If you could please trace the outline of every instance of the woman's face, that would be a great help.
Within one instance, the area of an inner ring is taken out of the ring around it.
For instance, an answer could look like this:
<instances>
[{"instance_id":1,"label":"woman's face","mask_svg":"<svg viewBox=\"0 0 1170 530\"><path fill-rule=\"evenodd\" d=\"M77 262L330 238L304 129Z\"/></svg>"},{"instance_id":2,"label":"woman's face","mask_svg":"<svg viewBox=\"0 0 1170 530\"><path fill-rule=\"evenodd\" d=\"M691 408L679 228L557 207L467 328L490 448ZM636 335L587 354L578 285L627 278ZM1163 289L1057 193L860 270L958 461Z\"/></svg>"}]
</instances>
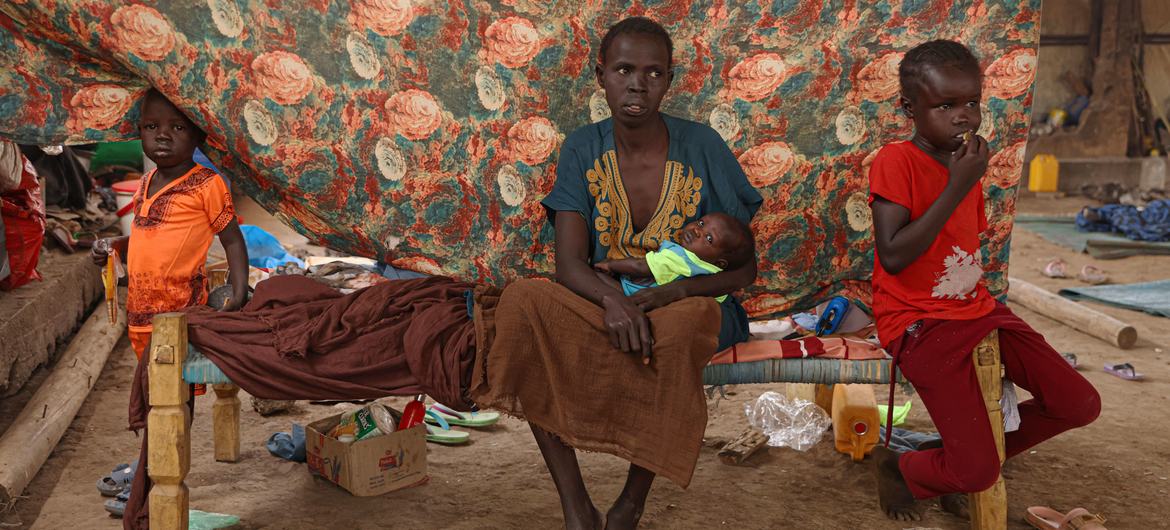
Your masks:
<instances>
[{"instance_id":1,"label":"woman's face","mask_svg":"<svg viewBox=\"0 0 1170 530\"><path fill-rule=\"evenodd\" d=\"M632 128L657 121L660 104L672 81L669 52L665 42L653 35L634 33L625 33L614 38L605 54L605 62L596 66L596 74L599 86L604 89L613 120L627 127Z\"/></svg>"}]
</instances>

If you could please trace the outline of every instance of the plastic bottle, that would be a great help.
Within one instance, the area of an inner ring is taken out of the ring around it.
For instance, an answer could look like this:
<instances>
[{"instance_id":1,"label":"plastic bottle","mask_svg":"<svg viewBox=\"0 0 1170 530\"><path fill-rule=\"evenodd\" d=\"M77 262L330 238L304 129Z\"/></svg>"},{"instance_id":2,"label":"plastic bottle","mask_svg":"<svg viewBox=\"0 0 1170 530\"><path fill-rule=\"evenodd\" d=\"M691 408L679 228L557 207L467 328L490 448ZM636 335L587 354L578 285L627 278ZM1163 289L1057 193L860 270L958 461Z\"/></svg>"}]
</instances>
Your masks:
<instances>
[{"instance_id":1,"label":"plastic bottle","mask_svg":"<svg viewBox=\"0 0 1170 530\"><path fill-rule=\"evenodd\" d=\"M418 394L415 399L406 405L401 419L398 424L397 429L399 431L408 429L422 423L426 414L425 399L425 394Z\"/></svg>"}]
</instances>

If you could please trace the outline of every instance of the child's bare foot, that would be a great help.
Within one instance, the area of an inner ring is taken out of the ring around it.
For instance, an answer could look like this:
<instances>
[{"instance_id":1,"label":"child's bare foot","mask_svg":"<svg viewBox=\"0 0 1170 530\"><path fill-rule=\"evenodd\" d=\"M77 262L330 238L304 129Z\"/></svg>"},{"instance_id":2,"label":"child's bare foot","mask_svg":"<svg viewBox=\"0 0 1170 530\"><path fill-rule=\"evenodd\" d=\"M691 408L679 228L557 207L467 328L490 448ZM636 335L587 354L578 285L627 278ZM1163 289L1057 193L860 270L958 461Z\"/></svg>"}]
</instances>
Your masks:
<instances>
[{"instance_id":1,"label":"child's bare foot","mask_svg":"<svg viewBox=\"0 0 1170 530\"><path fill-rule=\"evenodd\" d=\"M969 499L968 495L960 493L952 493L940 497L940 505L943 510L956 516L963 519L970 519L969 503Z\"/></svg>"},{"instance_id":2,"label":"child's bare foot","mask_svg":"<svg viewBox=\"0 0 1170 530\"><path fill-rule=\"evenodd\" d=\"M901 474L898 464L899 454L879 444L873 451L875 473L878 483L879 503L882 509L890 519L902 521L917 521L921 519L921 513Z\"/></svg>"},{"instance_id":3,"label":"child's bare foot","mask_svg":"<svg viewBox=\"0 0 1170 530\"><path fill-rule=\"evenodd\" d=\"M970 519L969 502L968 495L961 493L953 493L944 495L939 498L941 507L945 511L963 519ZM940 449L944 446L941 440L936 440L923 443L918 446L918 450Z\"/></svg>"},{"instance_id":4,"label":"child's bare foot","mask_svg":"<svg viewBox=\"0 0 1170 530\"><path fill-rule=\"evenodd\" d=\"M623 497L619 497L615 502L606 515L605 530L615 530L636 529L643 511L643 506L636 503Z\"/></svg>"}]
</instances>

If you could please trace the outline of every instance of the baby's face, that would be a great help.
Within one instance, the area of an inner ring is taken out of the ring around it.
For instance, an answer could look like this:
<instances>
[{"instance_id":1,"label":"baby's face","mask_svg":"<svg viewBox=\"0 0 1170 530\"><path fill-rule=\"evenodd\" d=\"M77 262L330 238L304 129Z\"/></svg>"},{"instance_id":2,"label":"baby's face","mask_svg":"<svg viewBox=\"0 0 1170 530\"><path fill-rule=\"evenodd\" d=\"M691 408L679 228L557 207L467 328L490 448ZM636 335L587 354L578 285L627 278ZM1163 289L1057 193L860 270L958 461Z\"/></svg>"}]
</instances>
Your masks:
<instances>
[{"instance_id":1,"label":"baby's face","mask_svg":"<svg viewBox=\"0 0 1170 530\"><path fill-rule=\"evenodd\" d=\"M725 261L724 257L734 237L733 233L726 220L718 216L706 215L684 226L675 237L676 242L708 263L715 264L719 261Z\"/></svg>"}]
</instances>

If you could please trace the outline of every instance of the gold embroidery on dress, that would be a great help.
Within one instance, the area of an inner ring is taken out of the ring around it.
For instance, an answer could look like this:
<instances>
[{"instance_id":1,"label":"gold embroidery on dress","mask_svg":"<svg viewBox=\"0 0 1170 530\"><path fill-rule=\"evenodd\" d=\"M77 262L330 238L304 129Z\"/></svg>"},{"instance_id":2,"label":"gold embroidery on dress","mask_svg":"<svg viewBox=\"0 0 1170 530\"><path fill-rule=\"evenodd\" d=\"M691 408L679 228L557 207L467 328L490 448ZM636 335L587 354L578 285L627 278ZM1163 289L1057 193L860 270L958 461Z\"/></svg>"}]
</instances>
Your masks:
<instances>
[{"instance_id":1,"label":"gold embroidery on dress","mask_svg":"<svg viewBox=\"0 0 1170 530\"><path fill-rule=\"evenodd\" d=\"M615 150L611 150L604 153L586 173L588 191L594 200L597 216L594 220L594 229L598 234L598 243L607 249L606 259L618 259L632 257L643 257L647 251L656 250L662 242L671 239L686 222L697 215L702 196L703 181L694 175L693 169L678 162L667 160L662 189L656 209L650 221L641 233L635 233L625 191L618 168Z\"/></svg>"}]
</instances>

